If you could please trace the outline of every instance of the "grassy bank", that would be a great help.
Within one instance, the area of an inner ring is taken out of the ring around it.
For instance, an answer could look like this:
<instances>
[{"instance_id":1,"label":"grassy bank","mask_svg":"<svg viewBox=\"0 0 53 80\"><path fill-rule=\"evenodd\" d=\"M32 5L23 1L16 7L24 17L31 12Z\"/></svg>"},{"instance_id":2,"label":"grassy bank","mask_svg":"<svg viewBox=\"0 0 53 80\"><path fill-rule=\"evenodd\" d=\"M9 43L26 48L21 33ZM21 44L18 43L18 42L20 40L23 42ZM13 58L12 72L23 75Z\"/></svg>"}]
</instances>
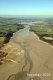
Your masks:
<instances>
[{"instance_id":1,"label":"grassy bank","mask_svg":"<svg viewBox=\"0 0 53 80\"><path fill-rule=\"evenodd\" d=\"M50 24L46 22L42 22L44 23L37 23L34 25L30 27L30 31L32 31L36 33L39 37L40 39L49 43L52 45L53 45L53 24L52 23Z\"/></svg>"}]
</instances>

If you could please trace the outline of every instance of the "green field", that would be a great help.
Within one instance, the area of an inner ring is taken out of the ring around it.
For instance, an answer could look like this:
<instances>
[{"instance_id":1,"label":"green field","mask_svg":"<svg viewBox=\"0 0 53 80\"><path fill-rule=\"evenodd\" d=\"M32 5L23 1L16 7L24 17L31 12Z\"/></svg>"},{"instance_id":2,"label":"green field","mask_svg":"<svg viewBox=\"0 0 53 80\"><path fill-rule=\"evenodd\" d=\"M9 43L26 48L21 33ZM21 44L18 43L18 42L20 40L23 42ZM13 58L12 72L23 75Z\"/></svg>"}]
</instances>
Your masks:
<instances>
[{"instance_id":1,"label":"green field","mask_svg":"<svg viewBox=\"0 0 53 80\"><path fill-rule=\"evenodd\" d=\"M4 36L11 30L13 32L17 31L17 26L11 25L10 26L8 25L4 26L0 26L0 36Z\"/></svg>"},{"instance_id":2,"label":"green field","mask_svg":"<svg viewBox=\"0 0 53 80\"><path fill-rule=\"evenodd\" d=\"M40 35L42 35L45 36L43 35L48 36L52 36L53 38L53 27L47 23L36 23L35 25L31 26L31 30L35 32Z\"/></svg>"},{"instance_id":3,"label":"green field","mask_svg":"<svg viewBox=\"0 0 53 80\"><path fill-rule=\"evenodd\" d=\"M36 33L39 37L41 40L48 42L52 44L53 40L53 23L49 24L51 23L44 22L42 23L37 23L32 26L31 25L30 31L32 31Z\"/></svg>"}]
</instances>

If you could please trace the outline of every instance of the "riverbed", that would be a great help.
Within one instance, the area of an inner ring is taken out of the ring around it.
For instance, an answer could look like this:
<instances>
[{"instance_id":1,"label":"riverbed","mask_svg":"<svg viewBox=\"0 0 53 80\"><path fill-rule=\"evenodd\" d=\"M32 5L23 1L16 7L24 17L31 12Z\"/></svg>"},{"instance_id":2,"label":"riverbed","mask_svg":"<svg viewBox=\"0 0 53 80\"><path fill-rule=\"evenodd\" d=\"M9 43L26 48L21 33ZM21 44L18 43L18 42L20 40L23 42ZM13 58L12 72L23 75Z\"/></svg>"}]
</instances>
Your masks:
<instances>
[{"instance_id":1,"label":"riverbed","mask_svg":"<svg viewBox=\"0 0 53 80\"><path fill-rule=\"evenodd\" d=\"M10 41L3 49L4 50L7 52L8 52L8 57L7 55L6 60L3 65L0 66L0 80L8 80L6 79L11 80L53 80L53 47L47 43L40 40L39 39L37 35L32 32L29 31L30 27L29 24L26 24L24 29L22 29L15 33L14 34ZM33 76L34 75L29 75L32 74L37 74Z\"/></svg>"}]
</instances>

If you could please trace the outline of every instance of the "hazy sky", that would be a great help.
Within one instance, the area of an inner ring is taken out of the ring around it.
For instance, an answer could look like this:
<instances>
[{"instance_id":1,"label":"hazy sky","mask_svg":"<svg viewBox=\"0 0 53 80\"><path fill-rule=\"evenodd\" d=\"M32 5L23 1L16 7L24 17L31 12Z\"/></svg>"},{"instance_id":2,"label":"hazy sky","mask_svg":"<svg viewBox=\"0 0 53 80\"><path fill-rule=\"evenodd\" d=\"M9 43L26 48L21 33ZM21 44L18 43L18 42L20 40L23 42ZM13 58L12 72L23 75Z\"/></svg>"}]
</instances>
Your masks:
<instances>
[{"instance_id":1,"label":"hazy sky","mask_svg":"<svg viewBox=\"0 0 53 80\"><path fill-rule=\"evenodd\" d=\"M53 15L53 0L0 0L0 15Z\"/></svg>"}]
</instances>

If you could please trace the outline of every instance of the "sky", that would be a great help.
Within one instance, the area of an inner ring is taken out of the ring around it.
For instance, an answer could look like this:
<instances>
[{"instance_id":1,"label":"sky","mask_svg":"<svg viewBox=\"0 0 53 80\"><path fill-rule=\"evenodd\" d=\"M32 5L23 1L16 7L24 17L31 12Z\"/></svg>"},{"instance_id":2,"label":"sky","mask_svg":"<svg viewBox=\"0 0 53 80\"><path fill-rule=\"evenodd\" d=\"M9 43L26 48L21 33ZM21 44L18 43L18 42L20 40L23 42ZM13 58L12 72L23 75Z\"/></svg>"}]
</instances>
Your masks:
<instances>
[{"instance_id":1,"label":"sky","mask_svg":"<svg viewBox=\"0 0 53 80\"><path fill-rule=\"evenodd\" d=\"M0 15L53 15L53 0L0 0Z\"/></svg>"}]
</instances>

